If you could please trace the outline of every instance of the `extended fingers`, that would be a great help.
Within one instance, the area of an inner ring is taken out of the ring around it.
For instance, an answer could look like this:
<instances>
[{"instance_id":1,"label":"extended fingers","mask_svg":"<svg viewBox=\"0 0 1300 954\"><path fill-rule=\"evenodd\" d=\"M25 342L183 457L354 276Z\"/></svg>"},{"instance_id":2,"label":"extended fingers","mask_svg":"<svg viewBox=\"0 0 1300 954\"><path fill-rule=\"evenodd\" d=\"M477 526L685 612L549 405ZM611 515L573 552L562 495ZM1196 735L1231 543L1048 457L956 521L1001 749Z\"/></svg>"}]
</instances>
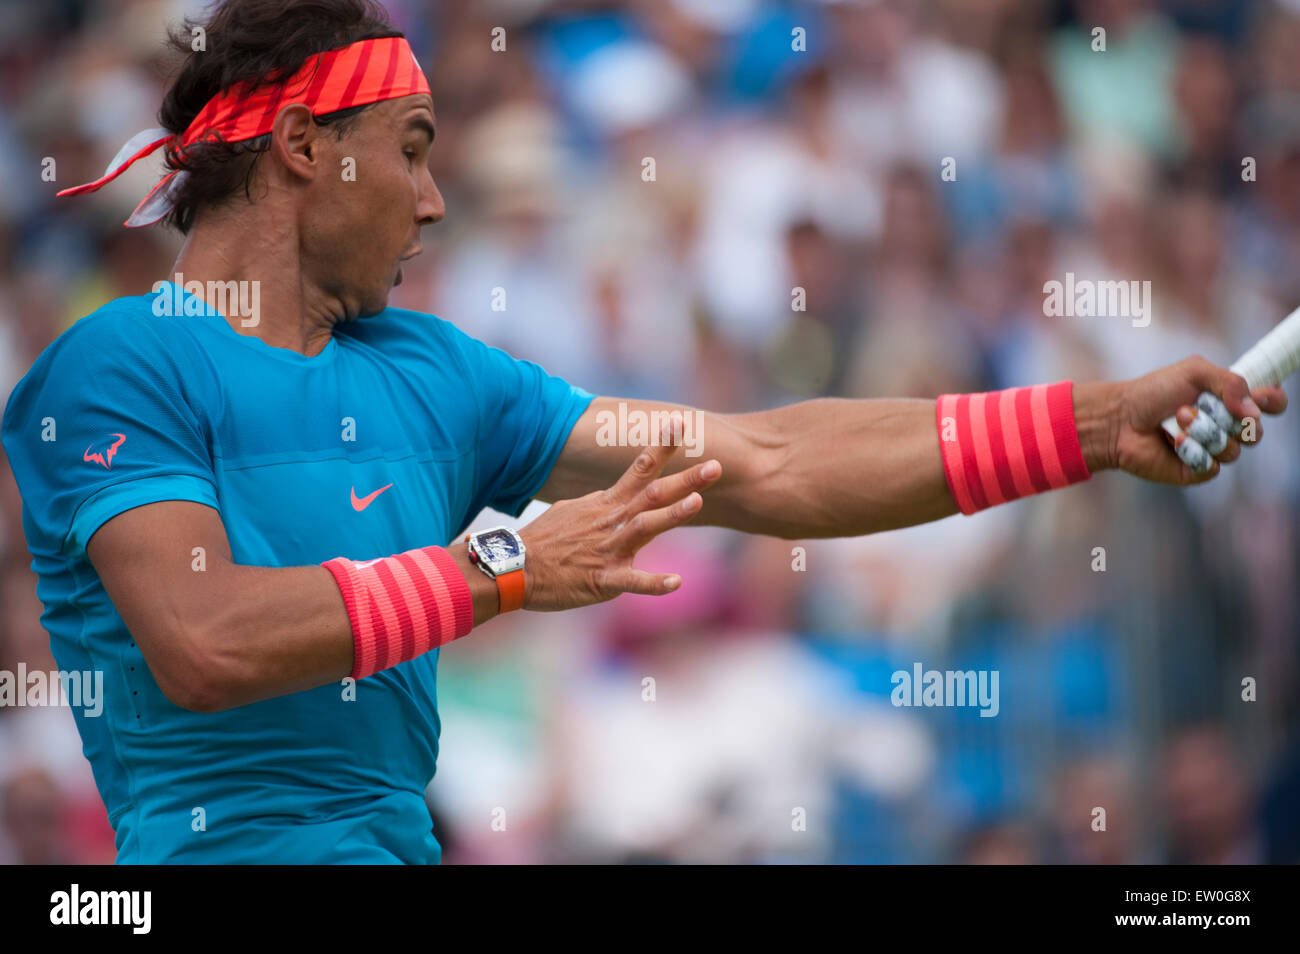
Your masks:
<instances>
[{"instance_id":1,"label":"extended fingers","mask_svg":"<svg viewBox=\"0 0 1300 954\"><path fill-rule=\"evenodd\" d=\"M673 415L661 428L659 443L643 447L629 467L620 478L607 492L611 500L627 502L645 489L661 472L681 442L682 422L680 415Z\"/></svg>"},{"instance_id":2,"label":"extended fingers","mask_svg":"<svg viewBox=\"0 0 1300 954\"><path fill-rule=\"evenodd\" d=\"M662 507L680 499L693 490L702 490L714 483L721 475L721 463L714 458L673 475L659 478L648 485L642 493L642 500L647 508Z\"/></svg>"},{"instance_id":3,"label":"extended fingers","mask_svg":"<svg viewBox=\"0 0 1300 954\"><path fill-rule=\"evenodd\" d=\"M657 479L647 486L639 498L630 505L633 509L640 505L644 508L624 524L618 536L635 551L655 536L690 519L703 503L702 498L698 492L715 482L721 474L721 463L712 459L679 473Z\"/></svg>"},{"instance_id":4,"label":"extended fingers","mask_svg":"<svg viewBox=\"0 0 1300 954\"><path fill-rule=\"evenodd\" d=\"M702 506L703 500L699 493L692 491L684 498L670 505L656 509L642 511L631 518L615 535L615 541L622 548L634 553L656 536L668 530L681 525L692 519Z\"/></svg>"},{"instance_id":5,"label":"extended fingers","mask_svg":"<svg viewBox=\"0 0 1300 954\"><path fill-rule=\"evenodd\" d=\"M628 567L609 572L602 581L603 586L620 592L648 595L664 595L677 589L681 582L681 578L678 574L652 573Z\"/></svg>"}]
</instances>

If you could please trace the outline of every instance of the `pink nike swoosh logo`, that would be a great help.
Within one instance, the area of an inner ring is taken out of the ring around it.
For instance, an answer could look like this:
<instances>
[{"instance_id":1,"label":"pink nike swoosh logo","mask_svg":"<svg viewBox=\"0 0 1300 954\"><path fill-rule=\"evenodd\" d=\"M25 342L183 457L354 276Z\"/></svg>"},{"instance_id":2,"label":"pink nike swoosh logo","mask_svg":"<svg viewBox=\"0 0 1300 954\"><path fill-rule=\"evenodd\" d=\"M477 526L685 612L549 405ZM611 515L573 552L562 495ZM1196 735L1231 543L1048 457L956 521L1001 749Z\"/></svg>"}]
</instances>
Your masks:
<instances>
[{"instance_id":1,"label":"pink nike swoosh logo","mask_svg":"<svg viewBox=\"0 0 1300 954\"><path fill-rule=\"evenodd\" d=\"M351 502L354 509L359 512L367 508L373 501L376 497L394 485L391 483L383 487L360 499L356 496L355 489L351 488Z\"/></svg>"}]
</instances>

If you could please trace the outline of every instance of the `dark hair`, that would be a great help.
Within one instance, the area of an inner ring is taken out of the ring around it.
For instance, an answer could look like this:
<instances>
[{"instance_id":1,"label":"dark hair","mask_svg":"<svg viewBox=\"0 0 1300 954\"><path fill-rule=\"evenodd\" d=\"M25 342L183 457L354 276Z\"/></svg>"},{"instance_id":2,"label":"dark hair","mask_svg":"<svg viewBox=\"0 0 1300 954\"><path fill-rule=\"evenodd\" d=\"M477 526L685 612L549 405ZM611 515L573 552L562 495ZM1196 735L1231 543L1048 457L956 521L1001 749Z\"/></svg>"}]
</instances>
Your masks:
<instances>
[{"instance_id":1,"label":"dark hair","mask_svg":"<svg viewBox=\"0 0 1300 954\"><path fill-rule=\"evenodd\" d=\"M311 56L361 40L404 35L389 23L386 12L373 0L219 0L206 21L188 19L168 31L168 47L185 58L163 101L158 115L160 126L180 135L211 98L243 81L262 87L291 76ZM217 205L234 195L241 185L247 198L256 158L270 147L269 134L240 143L208 142L194 145L181 156L169 147L164 160L169 171L184 168L190 173L174 199L174 208L162 222L187 234L201 205ZM332 125L339 140L351 129L356 115L370 106L364 105L314 117L319 125ZM199 27L205 32L205 50L192 51L193 29Z\"/></svg>"}]
</instances>

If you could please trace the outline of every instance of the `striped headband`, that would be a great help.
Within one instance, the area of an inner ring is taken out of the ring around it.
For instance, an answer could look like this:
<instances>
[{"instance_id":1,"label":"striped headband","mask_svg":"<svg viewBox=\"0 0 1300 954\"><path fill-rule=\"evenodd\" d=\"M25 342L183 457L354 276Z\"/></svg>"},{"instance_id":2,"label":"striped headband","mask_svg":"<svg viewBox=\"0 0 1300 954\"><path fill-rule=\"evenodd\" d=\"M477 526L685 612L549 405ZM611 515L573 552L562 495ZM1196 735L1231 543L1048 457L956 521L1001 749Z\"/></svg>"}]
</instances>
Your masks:
<instances>
[{"instance_id":1,"label":"striped headband","mask_svg":"<svg viewBox=\"0 0 1300 954\"><path fill-rule=\"evenodd\" d=\"M175 147L180 153L197 142L220 141L237 144L269 133L282 106L303 102L317 116L344 109L431 91L430 87L408 43L402 36L364 40L312 56L287 81L253 88L251 82L240 83L210 99L180 136L158 127L137 133L115 154L100 179L58 192L57 196L78 195L99 190L136 162L161 147ZM189 173L177 169L162 179L138 205L123 225L133 228L156 223L171 211L174 199Z\"/></svg>"}]
</instances>

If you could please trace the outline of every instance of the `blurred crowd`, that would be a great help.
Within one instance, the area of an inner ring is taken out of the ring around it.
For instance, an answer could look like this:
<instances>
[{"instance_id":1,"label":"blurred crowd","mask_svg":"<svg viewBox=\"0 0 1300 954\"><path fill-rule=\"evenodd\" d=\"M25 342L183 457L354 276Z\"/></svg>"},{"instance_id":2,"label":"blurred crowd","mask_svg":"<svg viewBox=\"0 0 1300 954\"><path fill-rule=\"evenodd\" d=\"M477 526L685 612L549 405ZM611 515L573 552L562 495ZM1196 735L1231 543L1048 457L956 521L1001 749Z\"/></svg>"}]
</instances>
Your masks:
<instances>
[{"instance_id":1,"label":"blurred crowd","mask_svg":"<svg viewBox=\"0 0 1300 954\"><path fill-rule=\"evenodd\" d=\"M439 129L431 163L448 208L390 303L429 312L591 391L740 413L817 397L922 397L1051 381L1130 378L1197 352L1225 366L1300 299L1300 0L656 0L609 2L387 0L392 19L410 38L432 84ZM447 862L1300 862L1300 762L1296 662L1300 411L1264 422L1265 440L1211 484L1183 491L1112 475L980 514L862 538L789 542L700 527L677 531L647 547L640 565L682 573L682 590L665 598L628 597L577 612L503 617L441 654L442 754L428 797ZM201 7L181 0L0 0L0 247L0 393L5 395L48 341L103 302L167 279L180 237L119 224L158 175L143 162L112 187L80 200L55 200L56 189L94 178L130 134L155 124L168 64L160 58L164 25ZM111 861L113 840L68 711L0 708L0 861ZM11 477L0 477L0 669L52 667ZM1001 711L893 706L891 673L923 668L998 671ZM1075 278L1151 282L1151 322L1045 315L1044 283ZM45 158L56 162L57 182L40 178Z\"/></svg>"}]
</instances>

